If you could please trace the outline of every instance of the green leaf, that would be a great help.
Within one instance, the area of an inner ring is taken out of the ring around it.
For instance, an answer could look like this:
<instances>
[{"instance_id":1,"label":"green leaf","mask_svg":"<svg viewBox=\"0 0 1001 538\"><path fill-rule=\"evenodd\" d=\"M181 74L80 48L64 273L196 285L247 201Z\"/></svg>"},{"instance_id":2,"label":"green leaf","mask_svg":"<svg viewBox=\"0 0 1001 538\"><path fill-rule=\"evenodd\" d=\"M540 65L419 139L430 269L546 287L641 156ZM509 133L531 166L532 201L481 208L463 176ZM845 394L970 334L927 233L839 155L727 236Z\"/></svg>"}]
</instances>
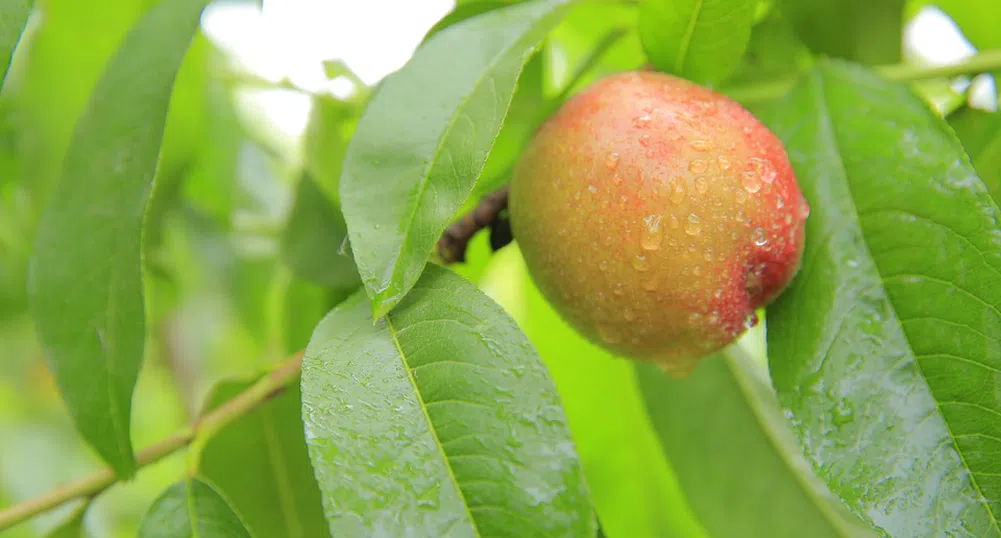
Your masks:
<instances>
[{"instance_id":1,"label":"green leaf","mask_svg":"<svg viewBox=\"0 0 1001 538\"><path fill-rule=\"evenodd\" d=\"M678 75L700 83L716 82L727 76L738 64L749 42L757 0L645 0L640 4L639 21L640 37L648 57L658 70Z\"/></svg>"},{"instance_id":2,"label":"green leaf","mask_svg":"<svg viewBox=\"0 0 1001 538\"><path fill-rule=\"evenodd\" d=\"M166 489L153 503L143 518L138 534L139 538L250 538L251 535L244 524L228 503L212 485L198 478L186 478Z\"/></svg>"},{"instance_id":3,"label":"green leaf","mask_svg":"<svg viewBox=\"0 0 1001 538\"><path fill-rule=\"evenodd\" d=\"M807 222L807 241L801 273L769 311L768 340L772 378L802 444L818 473L857 515L895 536L1001 536L1001 475L996 470L1001 451L1001 402L998 398L1001 348L1001 215L949 128L906 86L888 82L859 68L839 63L826 63L761 115L783 140L813 212Z\"/></svg>"},{"instance_id":4,"label":"green leaf","mask_svg":"<svg viewBox=\"0 0 1001 538\"><path fill-rule=\"evenodd\" d=\"M204 3L200 0L166 1L151 9L126 37L101 78L78 125L65 161L63 176L42 219L31 269L32 305L48 362L71 415L81 434L122 477L133 475L134 459L130 438L131 397L143 357L145 333L141 255L141 241L144 212L152 183L174 75L197 28Z\"/></svg>"},{"instance_id":5,"label":"green leaf","mask_svg":"<svg viewBox=\"0 0 1001 538\"><path fill-rule=\"evenodd\" d=\"M591 494L591 498L604 535L613 538L653 538L672 537L695 538L708 536L686 506L685 495L660 449L643 404L631 363L617 358L587 341L563 321L534 285L515 244L498 251L492 258L480 284L485 292L499 302L521 326L545 363L559 391Z\"/></svg>"},{"instance_id":6,"label":"green leaf","mask_svg":"<svg viewBox=\"0 0 1001 538\"><path fill-rule=\"evenodd\" d=\"M777 0L777 4L797 29L799 35L813 50L819 53L869 64L889 64L899 62L901 54L903 16L905 0L818 0L807 2L800 0Z\"/></svg>"},{"instance_id":7,"label":"green leaf","mask_svg":"<svg viewBox=\"0 0 1001 538\"><path fill-rule=\"evenodd\" d=\"M353 253L377 318L385 314L401 300L418 279L436 242L474 187L503 121L523 66L535 48L568 9L566 0L540 0L489 12L443 31L419 48L409 63L382 83L357 126L345 159L340 192Z\"/></svg>"},{"instance_id":8,"label":"green leaf","mask_svg":"<svg viewBox=\"0 0 1001 538\"><path fill-rule=\"evenodd\" d=\"M300 180L292 212L282 238L282 252L284 260L299 276L312 281L339 289L353 289L360 285L358 273L350 253L346 251L347 229L341 212L334 206L316 183L307 175Z\"/></svg>"},{"instance_id":9,"label":"green leaf","mask_svg":"<svg viewBox=\"0 0 1001 538\"><path fill-rule=\"evenodd\" d=\"M300 410L300 389L292 385L283 393L215 434L202 451L199 469L201 474L223 491L234 509L244 516L244 521L253 535L262 537L311 538L329 536L322 509L320 494L307 453ZM224 382L216 387L209 399L208 410L221 405L250 386L252 382Z\"/></svg>"},{"instance_id":10,"label":"green leaf","mask_svg":"<svg viewBox=\"0 0 1001 538\"><path fill-rule=\"evenodd\" d=\"M874 536L834 497L814 474L799 449L766 378L756 370L751 358L734 346L725 355L706 358L690 378L679 381L671 379L653 364L637 365L637 375L651 420L658 433L664 453L673 466L691 507L710 535L716 538L761 536L800 538Z\"/></svg>"},{"instance_id":11,"label":"green leaf","mask_svg":"<svg viewBox=\"0 0 1001 538\"><path fill-rule=\"evenodd\" d=\"M46 538L85 538L87 534L84 527L84 518L90 505L89 501L80 503L73 509L68 518L46 534Z\"/></svg>"},{"instance_id":12,"label":"green leaf","mask_svg":"<svg viewBox=\"0 0 1001 538\"><path fill-rule=\"evenodd\" d=\"M523 334L501 309L466 280L436 265L430 265L406 299L389 315L373 324L364 294L358 293L336 308L318 326L304 356L302 383L304 420L308 449L324 500L324 508L333 536L398 535L405 530L416 536L593 536L595 530L586 485L560 402L549 375Z\"/></svg>"},{"instance_id":13,"label":"green leaf","mask_svg":"<svg viewBox=\"0 0 1001 538\"><path fill-rule=\"evenodd\" d=\"M0 0L0 88L2 88L7 73L16 47L26 26L33 4L33 0Z\"/></svg>"},{"instance_id":14,"label":"green leaf","mask_svg":"<svg viewBox=\"0 0 1001 538\"><path fill-rule=\"evenodd\" d=\"M1001 114L994 112L988 112L971 108L963 108L948 117L948 121L960 139L979 176L985 183L995 202L1001 201Z\"/></svg>"},{"instance_id":15,"label":"green leaf","mask_svg":"<svg viewBox=\"0 0 1001 538\"><path fill-rule=\"evenodd\" d=\"M360 105L352 101L344 101L324 95L318 95L313 97L313 105L306 131L304 143L305 161L312 178L330 200L335 203L339 203L340 198L338 190L343 162L350 139L358 120ZM336 68L346 70L345 66L337 65Z\"/></svg>"}]
</instances>

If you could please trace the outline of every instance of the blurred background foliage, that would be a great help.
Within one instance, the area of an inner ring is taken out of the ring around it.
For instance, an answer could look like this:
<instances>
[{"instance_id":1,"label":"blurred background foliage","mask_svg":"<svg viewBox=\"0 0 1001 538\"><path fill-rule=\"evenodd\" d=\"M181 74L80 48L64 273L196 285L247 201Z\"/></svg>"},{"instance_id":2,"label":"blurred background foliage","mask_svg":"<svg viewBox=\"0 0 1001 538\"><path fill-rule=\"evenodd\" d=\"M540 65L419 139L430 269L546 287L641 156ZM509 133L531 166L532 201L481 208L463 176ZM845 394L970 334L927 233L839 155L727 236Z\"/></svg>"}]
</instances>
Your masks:
<instances>
[{"instance_id":1,"label":"blurred background foliage","mask_svg":"<svg viewBox=\"0 0 1001 538\"><path fill-rule=\"evenodd\" d=\"M453 8L452 1L267 1L217 2L208 9L176 82L146 231L145 254L149 339L134 412L134 443L141 448L188 424L197 413L277 360L305 346L313 328L327 310L359 285L351 259L337 254L347 248L337 194L340 162L356 121L380 78L403 64L430 28ZM100 73L128 28L155 0L38 0L0 95L0 507L28 499L99 467L98 459L77 436L47 372L27 309L26 276L36 225L52 189L76 121ZM492 256L482 233L457 271L478 283L508 309L539 349L560 390L604 526L615 536L699 536L702 532L688 512L673 473L659 450L629 367L576 337L553 313L530 284L515 246ZM743 65L722 85L724 89L768 80L809 67L816 53L844 56L865 63L946 63L973 53L976 48L1001 48L1001 35L991 23L1001 20L1001 5L991 1L904 0L802 2L760 1L757 21ZM636 5L610 2L572 11L525 69L512 109L478 188L479 195L503 184L520 148L537 124L571 92L605 74L639 67L645 62L636 29ZM928 80L917 85L926 98L951 119L988 184L1001 185L1000 123L992 77ZM173 455L99 497L82 520L91 536L132 536L152 499L183 472L184 455ZM253 469L264 456L241 448L238 434L229 431L205 450L205 475L240 485L239 469ZM71 504L10 531L10 538L40 536L64 521L80 523L80 506ZM444 25L505 3L461 1ZM276 403L274 411L297 417L295 399ZM760 329L748 337L748 349L763 357ZM820 21L832 29L856 28L850 36L815 31ZM827 24L823 10L829 10L844 24Z\"/></svg>"}]
</instances>

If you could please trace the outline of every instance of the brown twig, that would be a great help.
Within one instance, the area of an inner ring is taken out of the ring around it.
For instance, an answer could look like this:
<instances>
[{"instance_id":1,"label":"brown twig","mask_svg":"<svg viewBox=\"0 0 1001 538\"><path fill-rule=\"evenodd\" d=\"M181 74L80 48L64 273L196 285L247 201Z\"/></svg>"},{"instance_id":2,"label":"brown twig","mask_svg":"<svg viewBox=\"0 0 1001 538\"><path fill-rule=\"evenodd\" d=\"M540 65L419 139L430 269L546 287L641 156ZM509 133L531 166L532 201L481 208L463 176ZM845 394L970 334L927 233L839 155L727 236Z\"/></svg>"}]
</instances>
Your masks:
<instances>
[{"instance_id":1,"label":"brown twig","mask_svg":"<svg viewBox=\"0 0 1001 538\"><path fill-rule=\"evenodd\" d=\"M483 197L475 208L470 212L464 215L445 230L437 245L438 254L444 263L464 262L468 243L475 234L486 227L493 226L499 222L501 213L507 208L508 198L508 188L504 187ZM494 245L495 250L499 248L502 241L497 241Z\"/></svg>"},{"instance_id":2,"label":"brown twig","mask_svg":"<svg viewBox=\"0 0 1001 538\"><path fill-rule=\"evenodd\" d=\"M278 367L236 396L220 406L203 415L190 426L138 452L136 466L141 469L187 446L198 437L216 431L233 421L244 416L261 404L280 393L288 384L299 377L303 352L298 352L279 363ZM69 484L51 490L37 498L0 510L0 531L6 530L39 514L55 508L75 499L94 497L118 481L118 477L110 467L106 467Z\"/></svg>"}]
</instances>

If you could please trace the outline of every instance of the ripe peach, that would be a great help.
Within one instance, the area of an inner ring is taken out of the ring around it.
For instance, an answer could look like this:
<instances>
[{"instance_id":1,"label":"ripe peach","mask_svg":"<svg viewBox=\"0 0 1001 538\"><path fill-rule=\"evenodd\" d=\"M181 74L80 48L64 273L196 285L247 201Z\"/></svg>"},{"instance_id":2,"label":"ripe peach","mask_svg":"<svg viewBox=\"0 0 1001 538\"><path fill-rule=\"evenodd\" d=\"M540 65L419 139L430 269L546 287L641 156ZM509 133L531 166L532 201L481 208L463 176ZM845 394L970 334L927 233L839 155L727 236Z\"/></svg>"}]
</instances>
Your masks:
<instances>
[{"instance_id":1,"label":"ripe peach","mask_svg":"<svg viewBox=\"0 0 1001 538\"><path fill-rule=\"evenodd\" d=\"M512 228L534 281L564 319L590 340L624 357L654 361L674 376L687 376L701 357L725 347L756 322L755 309L770 302L783 290L798 269L804 242L804 222L809 212L781 142L755 117L731 99L680 78L652 72L634 72L607 77L570 99L541 126L519 161L512 180L509 201Z\"/></svg>"}]
</instances>

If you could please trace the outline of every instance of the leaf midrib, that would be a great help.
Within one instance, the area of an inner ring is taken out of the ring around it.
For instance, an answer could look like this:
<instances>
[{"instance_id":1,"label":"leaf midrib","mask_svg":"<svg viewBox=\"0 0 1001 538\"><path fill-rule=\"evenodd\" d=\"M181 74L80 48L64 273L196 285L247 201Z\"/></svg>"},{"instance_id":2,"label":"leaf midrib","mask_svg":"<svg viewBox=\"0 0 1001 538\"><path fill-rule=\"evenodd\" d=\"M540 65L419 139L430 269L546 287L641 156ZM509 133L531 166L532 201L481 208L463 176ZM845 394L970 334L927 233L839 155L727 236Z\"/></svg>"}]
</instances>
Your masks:
<instances>
[{"instance_id":1,"label":"leaf midrib","mask_svg":"<svg viewBox=\"0 0 1001 538\"><path fill-rule=\"evenodd\" d=\"M688 52L698 19L702 9L704 0L695 0L692 14L681 43L675 64L675 69L676 73L681 73L684 68L687 58Z\"/></svg>"},{"instance_id":2,"label":"leaf midrib","mask_svg":"<svg viewBox=\"0 0 1001 538\"><path fill-rule=\"evenodd\" d=\"M864 233L860 233L860 244L868 256L876 273L887 304L892 311L895 320L917 368L920 376L931 396L931 400L948 433L955 452L964 468L969 472L970 483L979 497L980 503L994 524L994 528L1001 534L1001 524L981 488L975 474L967 462L950 423L945 417L921 367L902 322L897 314L896 307L886 290L886 280L881 273L870 248ZM837 158L837 168L849 194L848 199L861 232L861 217L856 204L851 182L848 178L848 172L843 160L837 133L826 97L826 78L822 73L814 72L813 77L819 103L820 125L826 131ZM968 159L964 152L964 159Z\"/></svg>"},{"instance_id":3,"label":"leaf midrib","mask_svg":"<svg viewBox=\"0 0 1001 538\"><path fill-rule=\"evenodd\" d=\"M464 493L453 471L449 457L439 437L434 424L429 414L422 394L411 369L407 357L399 341L397 331L388 315L384 319L400 358L403 367L406 372L411 385L436 446L444 462L448 476L458 494L463 507L472 527L476 537L481 537L480 532L475 519L472 514Z\"/></svg>"},{"instance_id":4,"label":"leaf midrib","mask_svg":"<svg viewBox=\"0 0 1001 538\"><path fill-rule=\"evenodd\" d=\"M779 432L773 427L774 423L765 416L767 412L751 386L754 381L732 363L736 360L749 361L749 357L739 356L743 351L734 351L739 348L735 347L725 352L721 358L727 362L727 367L755 417L766 438L799 485L809 498L812 505L816 507L837 533L848 538L856 536L850 529L846 528L844 519L835 513L824 498L819 497L818 493L808 479L799 471L799 467L793 461L793 457L782 443Z\"/></svg>"}]
</instances>

